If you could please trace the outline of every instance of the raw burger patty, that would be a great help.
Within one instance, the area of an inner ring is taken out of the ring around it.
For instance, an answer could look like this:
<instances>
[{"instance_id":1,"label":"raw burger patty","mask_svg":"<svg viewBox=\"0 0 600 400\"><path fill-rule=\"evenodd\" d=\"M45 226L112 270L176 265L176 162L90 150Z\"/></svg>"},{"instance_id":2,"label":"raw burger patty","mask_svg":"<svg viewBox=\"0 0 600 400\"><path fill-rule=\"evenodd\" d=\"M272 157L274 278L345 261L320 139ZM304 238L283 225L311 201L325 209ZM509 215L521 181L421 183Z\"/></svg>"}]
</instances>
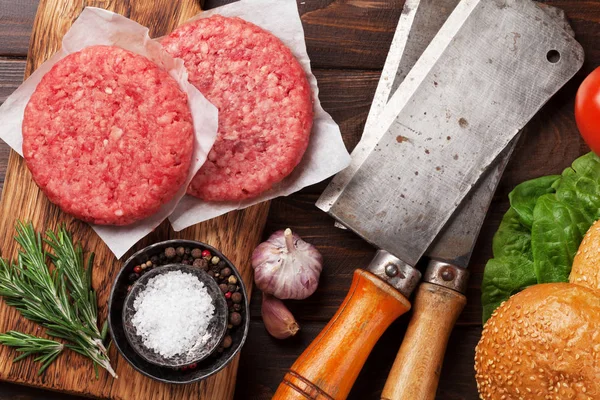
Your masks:
<instances>
[{"instance_id":1,"label":"raw burger patty","mask_svg":"<svg viewBox=\"0 0 600 400\"><path fill-rule=\"evenodd\" d=\"M180 90L175 80L148 59L117 47L93 46L72 54L59 61L41 80L25 109L23 125L23 154L35 181L50 200L66 212L88 222L98 224L125 225L149 216L171 199L185 181L190 167L193 147L193 126L186 95Z\"/></svg>"},{"instance_id":2,"label":"raw burger patty","mask_svg":"<svg viewBox=\"0 0 600 400\"><path fill-rule=\"evenodd\" d=\"M289 49L277 38L270 33L242 19L213 16L184 25L165 38L162 43L171 55L183 59L190 75L189 79L219 110L219 127L217 139L207 161L196 175L188 189L189 193L202 199L215 201L238 200L254 197L269 189L288 175L300 161L308 145L313 116L310 87L304 71Z\"/></svg>"}]
</instances>

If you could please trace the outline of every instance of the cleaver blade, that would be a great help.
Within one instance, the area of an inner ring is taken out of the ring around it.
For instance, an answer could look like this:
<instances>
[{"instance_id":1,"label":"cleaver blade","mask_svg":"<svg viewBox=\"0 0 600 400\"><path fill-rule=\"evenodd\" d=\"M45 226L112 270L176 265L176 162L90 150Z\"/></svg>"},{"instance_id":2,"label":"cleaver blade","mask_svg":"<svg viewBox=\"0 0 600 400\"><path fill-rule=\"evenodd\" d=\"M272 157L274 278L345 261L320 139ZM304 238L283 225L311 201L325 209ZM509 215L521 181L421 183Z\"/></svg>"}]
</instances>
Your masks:
<instances>
[{"instance_id":1,"label":"cleaver blade","mask_svg":"<svg viewBox=\"0 0 600 400\"><path fill-rule=\"evenodd\" d=\"M477 239L491 201L506 166L515 148L521 134L519 133L499 156L458 208L431 245L424 255L430 258L463 268L467 268ZM575 34L570 25L564 12L560 9L540 3L535 4L554 20L557 25L562 27L568 34L574 38ZM456 0L444 0L447 1L456 2Z\"/></svg>"},{"instance_id":2,"label":"cleaver blade","mask_svg":"<svg viewBox=\"0 0 600 400\"><path fill-rule=\"evenodd\" d=\"M380 116L379 127L383 133L374 148L370 149L354 175L329 206L329 213L344 225L374 245L388 251L410 265L415 265L464 198L492 162L543 104L579 70L583 61L583 51L578 43L532 2L517 0L462 0L392 97ZM548 55L557 53L561 59L557 62Z\"/></svg>"},{"instance_id":3,"label":"cleaver blade","mask_svg":"<svg viewBox=\"0 0 600 400\"><path fill-rule=\"evenodd\" d=\"M434 400L445 351L451 331L466 302L465 292L468 276L466 270L482 224L499 181L518 140L517 136L499 156L462 203L425 254L431 258L421 285L418 289L413 304L413 313L403 341L380 398L387 400L400 400L408 398L418 398L424 400ZM568 34L574 37L574 33L567 20L563 11L546 5L538 4L540 8L554 19L557 25L562 27ZM435 338L429 338L422 332L436 332ZM418 380L413 379L415 369L421 371Z\"/></svg>"}]
</instances>

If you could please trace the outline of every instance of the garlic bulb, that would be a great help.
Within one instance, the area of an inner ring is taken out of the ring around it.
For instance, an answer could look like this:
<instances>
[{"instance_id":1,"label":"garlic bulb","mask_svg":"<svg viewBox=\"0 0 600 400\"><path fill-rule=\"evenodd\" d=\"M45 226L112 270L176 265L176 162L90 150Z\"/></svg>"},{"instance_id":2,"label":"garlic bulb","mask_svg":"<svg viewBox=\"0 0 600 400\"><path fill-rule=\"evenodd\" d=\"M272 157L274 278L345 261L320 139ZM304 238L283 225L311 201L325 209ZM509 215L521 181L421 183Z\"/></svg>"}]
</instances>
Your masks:
<instances>
[{"instance_id":1,"label":"garlic bulb","mask_svg":"<svg viewBox=\"0 0 600 400\"><path fill-rule=\"evenodd\" d=\"M290 311L286 308L282 301L270 295L263 293L262 307L261 312L264 324L269 334L278 339L284 339L295 335L300 328L299 327Z\"/></svg>"},{"instance_id":2,"label":"garlic bulb","mask_svg":"<svg viewBox=\"0 0 600 400\"><path fill-rule=\"evenodd\" d=\"M252 263L256 285L259 289L280 299L304 299L313 294L317 287L322 268L322 256L314 246L304 241L288 228L284 231L278 231L272 234L267 241L260 244L254 251L252 255Z\"/></svg>"}]
</instances>

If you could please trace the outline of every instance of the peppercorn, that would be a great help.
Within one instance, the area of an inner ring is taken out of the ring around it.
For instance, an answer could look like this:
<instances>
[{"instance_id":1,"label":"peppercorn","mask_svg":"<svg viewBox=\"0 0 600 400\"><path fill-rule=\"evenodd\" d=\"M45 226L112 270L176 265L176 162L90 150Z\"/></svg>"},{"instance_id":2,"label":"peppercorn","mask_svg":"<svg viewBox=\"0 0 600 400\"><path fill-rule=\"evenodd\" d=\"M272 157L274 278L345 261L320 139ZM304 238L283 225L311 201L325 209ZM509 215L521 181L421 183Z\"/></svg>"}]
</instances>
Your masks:
<instances>
[{"instance_id":1,"label":"peppercorn","mask_svg":"<svg viewBox=\"0 0 600 400\"><path fill-rule=\"evenodd\" d=\"M188 366L183 366L179 369L182 371L186 371L188 368Z\"/></svg>"},{"instance_id":2,"label":"peppercorn","mask_svg":"<svg viewBox=\"0 0 600 400\"><path fill-rule=\"evenodd\" d=\"M148 261L145 263L146 267L151 267L153 264L153 262L149 260L150 261Z\"/></svg>"},{"instance_id":3,"label":"peppercorn","mask_svg":"<svg viewBox=\"0 0 600 400\"><path fill-rule=\"evenodd\" d=\"M233 341L231 336L228 335L223 339L223 343L222 344L223 348L227 348L231 347Z\"/></svg>"},{"instance_id":4,"label":"peppercorn","mask_svg":"<svg viewBox=\"0 0 600 400\"><path fill-rule=\"evenodd\" d=\"M240 305L242 304L233 304L233 310L236 311L241 311L242 306Z\"/></svg>"},{"instance_id":5,"label":"peppercorn","mask_svg":"<svg viewBox=\"0 0 600 400\"><path fill-rule=\"evenodd\" d=\"M141 265L140 263L140 268L143 270L147 269L146 263L142 263Z\"/></svg>"},{"instance_id":6,"label":"peppercorn","mask_svg":"<svg viewBox=\"0 0 600 400\"><path fill-rule=\"evenodd\" d=\"M174 263L181 263L182 259L182 257L176 256L173 260Z\"/></svg>"},{"instance_id":7,"label":"peppercorn","mask_svg":"<svg viewBox=\"0 0 600 400\"><path fill-rule=\"evenodd\" d=\"M214 271L211 270L207 272L209 276L213 277L214 279L215 275Z\"/></svg>"},{"instance_id":8,"label":"peppercorn","mask_svg":"<svg viewBox=\"0 0 600 400\"><path fill-rule=\"evenodd\" d=\"M133 272L129 274L128 277L129 282L133 283L134 282L139 278L139 274L134 272Z\"/></svg>"},{"instance_id":9,"label":"peppercorn","mask_svg":"<svg viewBox=\"0 0 600 400\"><path fill-rule=\"evenodd\" d=\"M194 267L198 267L204 270L206 270L208 269L208 265L207 261L201 258L194 260L193 265Z\"/></svg>"},{"instance_id":10,"label":"peppercorn","mask_svg":"<svg viewBox=\"0 0 600 400\"><path fill-rule=\"evenodd\" d=\"M212 256L210 251L208 250L203 250L201 254L203 258L208 259L210 259Z\"/></svg>"},{"instance_id":11,"label":"peppercorn","mask_svg":"<svg viewBox=\"0 0 600 400\"><path fill-rule=\"evenodd\" d=\"M136 274L140 274L142 270L141 266L137 265L139 266L135 266L133 269L133 270Z\"/></svg>"},{"instance_id":12,"label":"peppercorn","mask_svg":"<svg viewBox=\"0 0 600 400\"><path fill-rule=\"evenodd\" d=\"M197 367L197 363L193 363L189 365L188 368L189 369L196 369Z\"/></svg>"},{"instance_id":13,"label":"peppercorn","mask_svg":"<svg viewBox=\"0 0 600 400\"><path fill-rule=\"evenodd\" d=\"M221 345L217 350L218 353L222 353L224 350L224 349Z\"/></svg>"},{"instance_id":14,"label":"peppercorn","mask_svg":"<svg viewBox=\"0 0 600 400\"><path fill-rule=\"evenodd\" d=\"M182 262L182 264L189 265L193 264L192 263L189 259L183 259Z\"/></svg>"},{"instance_id":15,"label":"peppercorn","mask_svg":"<svg viewBox=\"0 0 600 400\"><path fill-rule=\"evenodd\" d=\"M228 282L233 285L237 284L237 278L235 276L231 275L230 277L229 275Z\"/></svg>"},{"instance_id":16,"label":"peppercorn","mask_svg":"<svg viewBox=\"0 0 600 400\"><path fill-rule=\"evenodd\" d=\"M241 324L242 320L242 318L241 314L237 312L233 312L229 317L229 321L233 326L237 326Z\"/></svg>"},{"instance_id":17,"label":"peppercorn","mask_svg":"<svg viewBox=\"0 0 600 400\"><path fill-rule=\"evenodd\" d=\"M234 303L241 303L243 299L243 297L242 293L236 292L232 294L231 298Z\"/></svg>"},{"instance_id":18,"label":"peppercorn","mask_svg":"<svg viewBox=\"0 0 600 400\"><path fill-rule=\"evenodd\" d=\"M176 252L175 248L171 247L167 247L169 248L166 248L164 253L166 257L166 258L171 259L175 257L176 256Z\"/></svg>"},{"instance_id":19,"label":"peppercorn","mask_svg":"<svg viewBox=\"0 0 600 400\"><path fill-rule=\"evenodd\" d=\"M228 286L228 291L231 292L232 292L232 297L235 291L236 293L237 287L237 286L229 284L230 285L226 285Z\"/></svg>"},{"instance_id":20,"label":"peppercorn","mask_svg":"<svg viewBox=\"0 0 600 400\"><path fill-rule=\"evenodd\" d=\"M220 284L219 287L224 294L228 292L228 288L227 285L223 284Z\"/></svg>"},{"instance_id":21,"label":"peppercorn","mask_svg":"<svg viewBox=\"0 0 600 400\"><path fill-rule=\"evenodd\" d=\"M216 256L213 256L211 259L211 263L215 265L217 265L220 260L220 258Z\"/></svg>"},{"instance_id":22,"label":"peppercorn","mask_svg":"<svg viewBox=\"0 0 600 400\"><path fill-rule=\"evenodd\" d=\"M229 268L227 267L221 270L220 271L221 277L222 275L225 279L226 278L232 275L232 270Z\"/></svg>"},{"instance_id":23,"label":"peppercorn","mask_svg":"<svg viewBox=\"0 0 600 400\"><path fill-rule=\"evenodd\" d=\"M220 260L217 265L220 266L218 267L222 269L226 267L227 267L227 263L225 261L221 260Z\"/></svg>"},{"instance_id":24,"label":"peppercorn","mask_svg":"<svg viewBox=\"0 0 600 400\"><path fill-rule=\"evenodd\" d=\"M231 292L226 292L225 295L226 299L230 299L232 294ZM226 288L226 285L225 286Z\"/></svg>"},{"instance_id":25,"label":"peppercorn","mask_svg":"<svg viewBox=\"0 0 600 400\"><path fill-rule=\"evenodd\" d=\"M152 256L150 259L151 264L154 265L158 263L159 259L160 258L156 256Z\"/></svg>"},{"instance_id":26,"label":"peppercorn","mask_svg":"<svg viewBox=\"0 0 600 400\"><path fill-rule=\"evenodd\" d=\"M194 258L201 258L202 256L202 250L201 250L198 248L194 248L191 252L191 256Z\"/></svg>"},{"instance_id":27,"label":"peppercorn","mask_svg":"<svg viewBox=\"0 0 600 400\"><path fill-rule=\"evenodd\" d=\"M186 255L190 255L191 253L191 249L188 247L187 246L184 250L184 251Z\"/></svg>"},{"instance_id":28,"label":"peppercorn","mask_svg":"<svg viewBox=\"0 0 600 400\"><path fill-rule=\"evenodd\" d=\"M176 253L178 256L183 257L185 254L185 248L180 246L176 249Z\"/></svg>"}]
</instances>

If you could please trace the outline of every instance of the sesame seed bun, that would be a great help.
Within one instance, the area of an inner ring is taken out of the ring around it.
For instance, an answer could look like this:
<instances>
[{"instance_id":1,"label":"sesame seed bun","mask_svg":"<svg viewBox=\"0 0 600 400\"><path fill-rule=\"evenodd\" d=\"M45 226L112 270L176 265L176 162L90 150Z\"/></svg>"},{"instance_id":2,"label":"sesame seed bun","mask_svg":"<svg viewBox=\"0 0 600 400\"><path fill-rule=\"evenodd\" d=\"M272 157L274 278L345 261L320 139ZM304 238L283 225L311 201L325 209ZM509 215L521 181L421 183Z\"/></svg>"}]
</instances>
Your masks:
<instances>
[{"instance_id":1,"label":"sesame seed bun","mask_svg":"<svg viewBox=\"0 0 600 400\"><path fill-rule=\"evenodd\" d=\"M600 219L592 225L585 235L574 259L571 273L569 279L571 283L579 284L594 289L600 289Z\"/></svg>"},{"instance_id":2,"label":"sesame seed bun","mask_svg":"<svg viewBox=\"0 0 600 400\"><path fill-rule=\"evenodd\" d=\"M600 292L583 286L566 283L552 283L532 286L513 296L499 307L485 325L481 339L476 349L475 362L476 378L481 399L487 400L518 399L600 399Z\"/></svg>"}]
</instances>

